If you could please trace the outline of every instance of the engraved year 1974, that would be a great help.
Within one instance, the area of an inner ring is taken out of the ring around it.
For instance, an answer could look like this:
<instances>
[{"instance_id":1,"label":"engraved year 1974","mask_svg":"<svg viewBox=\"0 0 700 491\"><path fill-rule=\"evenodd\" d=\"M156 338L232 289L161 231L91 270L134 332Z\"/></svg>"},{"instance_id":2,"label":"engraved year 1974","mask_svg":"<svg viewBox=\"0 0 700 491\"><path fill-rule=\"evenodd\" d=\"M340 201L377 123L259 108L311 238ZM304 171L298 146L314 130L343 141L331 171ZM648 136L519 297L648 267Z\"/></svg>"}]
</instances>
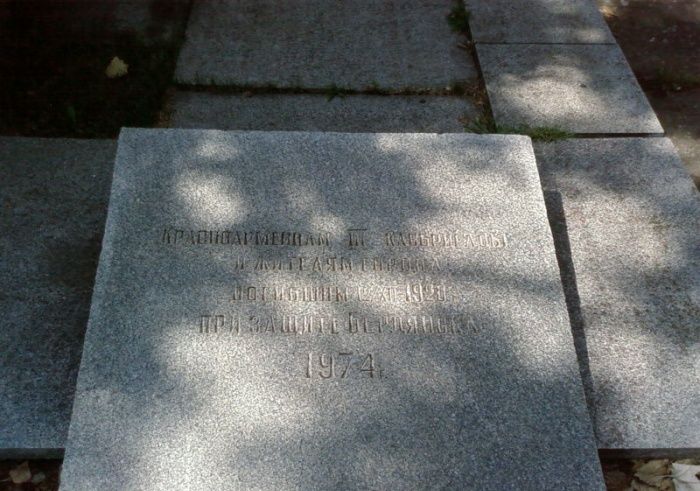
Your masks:
<instances>
[{"instance_id":1,"label":"engraved year 1974","mask_svg":"<svg viewBox=\"0 0 700 491\"><path fill-rule=\"evenodd\" d=\"M358 377L374 379L375 378L381 378L382 372L373 353L365 354L359 354L349 351L344 352L330 353L308 353L306 363L305 377L312 379L331 379L335 378L342 379Z\"/></svg>"}]
</instances>

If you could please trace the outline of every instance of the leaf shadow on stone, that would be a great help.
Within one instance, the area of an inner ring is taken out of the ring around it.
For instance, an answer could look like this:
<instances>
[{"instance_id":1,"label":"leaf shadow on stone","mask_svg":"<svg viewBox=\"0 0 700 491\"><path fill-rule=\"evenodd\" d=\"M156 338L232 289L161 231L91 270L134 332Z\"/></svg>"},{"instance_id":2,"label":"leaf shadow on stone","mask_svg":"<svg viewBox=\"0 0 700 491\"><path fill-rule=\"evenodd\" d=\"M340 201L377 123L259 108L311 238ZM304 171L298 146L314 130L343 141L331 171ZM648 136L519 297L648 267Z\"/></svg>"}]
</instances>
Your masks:
<instances>
[{"instance_id":1,"label":"leaf shadow on stone","mask_svg":"<svg viewBox=\"0 0 700 491\"><path fill-rule=\"evenodd\" d=\"M459 187L462 179L494 179L495 195L509 200L508 190L540 185L515 172L504 174L498 166L500 151L475 137L473 152L491 152L488 165L465 167L459 158L454 169L455 182L425 184L426 175L405 164L418 158L451 158L449 146L441 143L408 151L377 135L370 155L383 155L369 180L360 167L339 170L353 175L354 186L327 193L338 168L315 164L311 169L278 152L281 145L228 146L218 132L207 132L205 137L177 139L166 155L138 154L145 172L155 171L170 159L195 162L208 152L222 156L157 181L167 191L165 202L144 196L142 204L128 203L119 198L141 176L126 171L114 185L108 228L118 223L123 232L101 258L108 272L96 294L111 299L92 308L91 323L106 328L87 336L126 351L110 353L88 349L83 355L77 408L83 442L74 442L63 473L74 474L76 464L111 468L109 479L135 489L144 483L132 481L135 475L149 474L151 490L166 486L176 465L187 487L199 482L217 485L255 483L263 487L330 485L340 488L376 487L378 477L388 483L431 482L438 488L459 488L467 479L501 489L529 471L533 455L551 455L529 479L546 487L563 488L570 482L552 482L550 476L598 474L595 452L583 459L566 452L553 456L550 448L591 433L566 318L547 318L548 304L564 305L554 261L517 263L497 255L477 252L465 263L444 252L441 272L421 274L422 279L442 283L445 274L465 296L462 307L423 306L421 313L436 316L459 313L472 319L475 328L463 337L367 337L344 343L330 338L312 341L300 337L212 337L195 339L197 316L229 309L221 300L231 296L232 274L244 285L278 281L277 273L236 271L230 251L176 248L142 251L149 268L134 269L120 256L157 225L135 212L142 207L162 208L179 223L222 223L244 230L275 226L313 231L326 226L334 235L348 228L386 226L411 230L440 213L451 219L486 223L490 216L505 216L498 202L476 203L473 217L457 217L440 194L442 189ZM380 347L411 363L410 371L398 366L381 385L353 383L354 405L345 407L329 397L344 381L300 385L297 380L308 349L335 351L349 348L364 353ZM270 168L279 179L264 189L254 169L260 158L278 163ZM363 277L312 273L311 280L356 287ZM364 154L338 144L335 148L315 147L311 151L334 158L338 152L363 160ZM534 240L546 251L553 251L545 229L544 206L536 206L542 214ZM289 305L257 305L261 316L288 313ZM392 314L382 303L360 306L368 316ZM512 232L524 238L531 222L512 220ZM347 304L324 307L345 319ZM538 327L522 328L535 318L549 336L537 336ZM104 431L105 418L121 422L119 427ZM139 148L146 149L152 135L145 131ZM266 255L250 248L246 252L253 260ZM230 165L244 167L232 180ZM95 486L109 485L93 475ZM357 205L365 211L358 224ZM266 136L284 140L284 132ZM192 312L189 305L200 305L201 312ZM298 313L314 311L303 304ZM220 193L212 200L206 191ZM136 318L131 312L150 313ZM523 445L513 448L514 437Z\"/></svg>"},{"instance_id":2,"label":"leaf shadow on stone","mask_svg":"<svg viewBox=\"0 0 700 491\"><path fill-rule=\"evenodd\" d=\"M575 140L554 144L537 143L535 147L559 259L586 392L600 447L661 455L696 453L699 445L692 421L700 400L697 395L688 391L684 380L691 380L697 372L697 333L700 328L700 307L694 297L700 275L700 247L696 232L700 227L698 193L669 140L625 138L618 139Z\"/></svg>"},{"instance_id":3,"label":"leaf shadow on stone","mask_svg":"<svg viewBox=\"0 0 700 491\"><path fill-rule=\"evenodd\" d=\"M663 131L622 53L616 45L477 45L478 56L496 123L503 126L552 127L579 134L659 134Z\"/></svg>"},{"instance_id":4,"label":"leaf shadow on stone","mask_svg":"<svg viewBox=\"0 0 700 491\"><path fill-rule=\"evenodd\" d=\"M582 1L522 0L518 2L512 2L508 0L464 0L472 13L471 28L475 42L497 43L546 44L556 43L585 44L599 44L614 43L615 41L609 29L598 10L595 2Z\"/></svg>"}]
</instances>

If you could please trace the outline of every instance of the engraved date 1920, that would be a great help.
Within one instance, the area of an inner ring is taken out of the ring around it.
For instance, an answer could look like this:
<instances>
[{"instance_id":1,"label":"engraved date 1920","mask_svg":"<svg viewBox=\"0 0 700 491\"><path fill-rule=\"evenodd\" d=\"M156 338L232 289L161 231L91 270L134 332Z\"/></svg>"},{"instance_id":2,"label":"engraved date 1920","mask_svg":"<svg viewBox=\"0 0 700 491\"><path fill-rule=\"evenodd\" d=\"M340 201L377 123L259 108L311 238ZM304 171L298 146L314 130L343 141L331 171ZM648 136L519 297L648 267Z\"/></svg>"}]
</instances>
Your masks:
<instances>
[{"instance_id":1,"label":"engraved date 1920","mask_svg":"<svg viewBox=\"0 0 700 491\"><path fill-rule=\"evenodd\" d=\"M351 352L339 352L327 354L308 353L305 375L306 378L318 378L325 379L338 378L340 379L361 377L366 378L381 378L382 372L377 362L374 354L359 354Z\"/></svg>"}]
</instances>

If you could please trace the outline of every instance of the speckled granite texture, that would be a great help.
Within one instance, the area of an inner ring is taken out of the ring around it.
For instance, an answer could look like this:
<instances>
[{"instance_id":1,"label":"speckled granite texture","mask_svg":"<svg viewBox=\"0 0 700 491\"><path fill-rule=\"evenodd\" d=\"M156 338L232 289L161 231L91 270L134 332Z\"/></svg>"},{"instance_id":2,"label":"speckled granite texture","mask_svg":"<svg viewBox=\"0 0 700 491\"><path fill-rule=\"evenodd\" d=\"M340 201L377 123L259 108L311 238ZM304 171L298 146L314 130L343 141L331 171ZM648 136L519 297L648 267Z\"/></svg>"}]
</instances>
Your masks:
<instances>
[{"instance_id":1,"label":"speckled granite texture","mask_svg":"<svg viewBox=\"0 0 700 491\"><path fill-rule=\"evenodd\" d=\"M621 51L617 45L499 45L477 44L477 51L495 121L502 126L552 127L575 133L592 134L631 134L664 133L662 128Z\"/></svg>"},{"instance_id":2,"label":"speckled granite texture","mask_svg":"<svg viewBox=\"0 0 700 491\"><path fill-rule=\"evenodd\" d=\"M325 89L333 85L343 88L361 90L371 87L386 89L443 89L455 82L476 81L477 71L469 55L457 45L466 41L465 37L451 31L446 18L452 7L450 2L439 0L416 2L409 0L374 0L359 2L328 2L324 0L306 0L302 2L282 2L271 0L194 0L185 41L177 63L176 80L184 84L215 85L273 86L287 88Z\"/></svg>"},{"instance_id":3,"label":"speckled granite texture","mask_svg":"<svg viewBox=\"0 0 700 491\"><path fill-rule=\"evenodd\" d=\"M126 130L121 134L108 218L62 474L62 490L281 489L604 489L584 396L531 143L523 136Z\"/></svg>"},{"instance_id":4,"label":"speckled granite texture","mask_svg":"<svg viewBox=\"0 0 700 491\"><path fill-rule=\"evenodd\" d=\"M468 100L460 97L357 95L338 97L328 100L328 96L307 94L273 94L248 96L237 94L217 94L202 92L180 92L174 96L170 126L176 128L190 128L234 130L303 131L373 132L411 132L462 133L467 122L475 120L481 112Z\"/></svg>"},{"instance_id":5,"label":"speckled granite texture","mask_svg":"<svg viewBox=\"0 0 700 491\"><path fill-rule=\"evenodd\" d=\"M586 385L600 449L700 449L700 335L700 197L670 141L664 138L621 138L617 139L583 139L535 146L545 191L560 194L563 213L558 219L565 222L575 274L565 281L577 285L578 316L583 337L579 340L579 352L586 351L582 360L590 375Z\"/></svg>"},{"instance_id":6,"label":"speckled granite texture","mask_svg":"<svg viewBox=\"0 0 700 491\"><path fill-rule=\"evenodd\" d=\"M615 44L615 39L598 9L595 0L465 0L467 9L470 13L469 23L473 40L478 43L560 43Z\"/></svg>"},{"instance_id":7,"label":"speckled granite texture","mask_svg":"<svg viewBox=\"0 0 700 491\"><path fill-rule=\"evenodd\" d=\"M3 316L0 332L0 458L59 457L65 444L93 283L107 208L111 175L116 148L116 141L0 137L0 194L2 198L0 246L0 310Z\"/></svg>"}]
</instances>

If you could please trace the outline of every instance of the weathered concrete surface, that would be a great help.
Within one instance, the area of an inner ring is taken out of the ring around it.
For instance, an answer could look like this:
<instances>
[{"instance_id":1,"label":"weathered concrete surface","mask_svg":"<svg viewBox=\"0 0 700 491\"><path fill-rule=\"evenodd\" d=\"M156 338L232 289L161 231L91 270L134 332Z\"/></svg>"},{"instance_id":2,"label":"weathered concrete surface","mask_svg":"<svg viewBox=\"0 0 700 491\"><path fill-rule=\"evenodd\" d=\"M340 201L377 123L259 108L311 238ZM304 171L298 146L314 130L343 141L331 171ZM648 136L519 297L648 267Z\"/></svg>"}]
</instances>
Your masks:
<instances>
[{"instance_id":1,"label":"weathered concrete surface","mask_svg":"<svg viewBox=\"0 0 700 491\"><path fill-rule=\"evenodd\" d=\"M496 124L505 126L555 127L575 133L594 134L629 134L664 133L662 128L619 48L615 45L493 45L477 44L477 51Z\"/></svg>"},{"instance_id":2,"label":"weathered concrete surface","mask_svg":"<svg viewBox=\"0 0 700 491\"><path fill-rule=\"evenodd\" d=\"M238 94L223 94L178 91L174 98L170 126L176 128L192 128L234 130L332 131L341 132L408 132L461 133L468 122L476 118L480 113L470 101L464 98L436 96L403 96L357 95L338 97L328 100L328 96L304 94L277 94L245 96Z\"/></svg>"},{"instance_id":3,"label":"weathered concrete surface","mask_svg":"<svg viewBox=\"0 0 700 491\"><path fill-rule=\"evenodd\" d=\"M271 0L237 0L215 1L195 0L186 33L186 40L177 63L176 80L182 84L295 87L320 89L335 85L342 88L361 90L376 86L386 89L443 89L455 82L476 81L476 68L467 53L457 46L466 38L451 31L446 19L451 9L451 3L439 0L420 2L408 0L385 0L362 2L328 2L324 0L309 0L302 2L282 2Z\"/></svg>"},{"instance_id":4,"label":"weathered concrete surface","mask_svg":"<svg viewBox=\"0 0 700 491\"><path fill-rule=\"evenodd\" d=\"M585 43L590 44L615 43L615 39L600 13L594 0L466 0L467 9L470 13L469 24L473 40L479 43Z\"/></svg>"},{"instance_id":5,"label":"weathered concrete surface","mask_svg":"<svg viewBox=\"0 0 700 491\"><path fill-rule=\"evenodd\" d=\"M127 130L121 135L108 219L62 475L63 489L397 489L503 489L604 489L530 140L520 136Z\"/></svg>"},{"instance_id":6,"label":"weathered concrete surface","mask_svg":"<svg viewBox=\"0 0 700 491\"><path fill-rule=\"evenodd\" d=\"M700 197L670 141L664 138L620 138L616 139L584 139L535 145L544 188L551 198L550 205L556 205L555 193L560 197L561 209L556 221L568 232L569 252L575 274L564 279L569 288L569 308L573 307L574 328L579 332L578 346L587 385L587 392L600 449L700 449L700 393L697 382L700 378L700 216Z\"/></svg>"},{"instance_id":7,"label":"weathered concrete surface","mask_svg":"<svg viewBox=\"0 0 700 491\"><path fill-rule=\"evenodd\" d=\"M57 456L65 444L93 282L107 207L110 180L116 145L115 141L0 137L0 166L3 170L0 185L2 228L0 236L0 282L3 286L0 296L0 310L3 314L0 343L0 458Z\"/></svg>"}]
</instances>

